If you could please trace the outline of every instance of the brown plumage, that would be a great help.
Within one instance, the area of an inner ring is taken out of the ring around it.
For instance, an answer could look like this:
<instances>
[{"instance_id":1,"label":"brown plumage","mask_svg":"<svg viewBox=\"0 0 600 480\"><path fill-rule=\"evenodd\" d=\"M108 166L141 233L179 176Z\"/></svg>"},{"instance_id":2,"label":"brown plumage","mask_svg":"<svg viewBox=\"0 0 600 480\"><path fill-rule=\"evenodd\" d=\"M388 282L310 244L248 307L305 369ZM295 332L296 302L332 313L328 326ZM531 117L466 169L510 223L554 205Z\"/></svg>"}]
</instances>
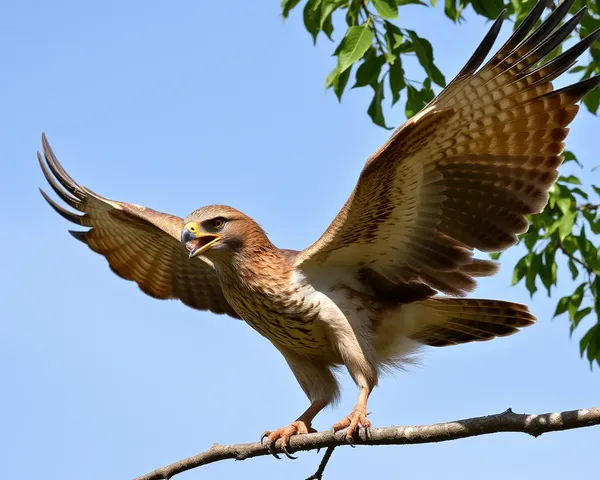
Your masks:
<instances>
[{"instance_id":1,"label":"brown plumage","mask_svg":"<svg viewBox=\"0 0 600 480\"><path fill-rule=\"evenodd\" d=\"M338 396L338 385L331 369L343 363L361 390L354 412L333 427L346 429L350 439L358 425L370 426L366 413L367 400L383 367L402 364L420 345L446 346L510 335L536 321L526 306L501 301L434 297L439 292L459 298L475 288L475 278L495 274L497 263L474 258L474 251L500 251L512 246L528 226L526 215L542 211L558 174L569 124L578 112L577 102L600 82L597 76L555 91L550 82L569 68L600 34L595 32L545 65L542 60L572 32L584 14L584 9L559 26L574 1L565 1L532 33L547 3L541 0L495 55L481 68L501 27L502 18L498 19L461 72L429 105L393 133L390 139L367 162L350 197L321 238L302 252L276 248L255 221L231 207L213 205L197 210L184 219L131 204L106 199L77 184L61 167L44 137L40 166L55 193L82 216L67 210L42 193L55 210L65 218L90 230L71 233L105 258L119 276L136 282L144 292L159 299L175 298L192 307L241 318L272 342L284 357L312 404L291 426L266 433L270 443L281 437L285 448L290 435L308 432L314 416Z\"/></svg>"}]
</instances>

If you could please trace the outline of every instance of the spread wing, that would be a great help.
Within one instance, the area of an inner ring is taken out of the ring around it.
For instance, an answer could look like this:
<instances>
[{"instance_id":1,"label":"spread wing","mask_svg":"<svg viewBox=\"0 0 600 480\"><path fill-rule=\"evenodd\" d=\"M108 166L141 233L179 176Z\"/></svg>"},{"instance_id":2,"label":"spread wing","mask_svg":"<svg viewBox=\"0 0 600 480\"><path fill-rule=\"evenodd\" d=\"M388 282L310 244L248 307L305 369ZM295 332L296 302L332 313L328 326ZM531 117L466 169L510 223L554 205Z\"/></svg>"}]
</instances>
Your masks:
<instances>
[{"instance_id":1,"label":"spread wing","mask_svg":"<svg viewBox=\"0 0 600 480\"><path fill-rule=\"evenodd\" d=\"M501 251L516 243L518 234L528 229L526 215L542 211L547 201L549 189L556 180L569 125L578 111L577 102L600 82L599 76L555 91L551 81L567 70L600 34L596 31L550 62L542 62L574 29L584 14L584 9L560 26L574 0L564 1L534 32L529 32L540 18L547 2L542 0L488 63L479 69L501 29L502 17L498 19L461 72L428 106L394 132L390 139L368 160L348 201L320 239L297 257L296 267L306 272L316 268L345 266L361 270L369 269L393 284L425 284L445 293L461 295L475 287L473 277L494 273L492 262L472 259L473 251Z\"/></svg>"},{"instance_id":2,"label":"spread wing","mask_svg":"<svg viewBox=\"0 0 600 480\"><path fill-rule=\"evenodd\" d=\"M56 158L44 134L42 138L44 157L38 152L38 159L44 175L52 188L65 203L74 209L84 213L79 215L60 206L41 190L42 195L55 211L68 220L78 225L91 228L86 231L69 231L73 236L107 259L111 269L122 278L136 282L143 292L157 299L179 299L186 305L201 310L208 310L218 314L227 314L236 318L240 318L224 297L213 267L197 259L189 259L179 240L183 224L183 218L159 212L142 206L109 200L76 183L65 171Z\"/></svg>"}]
</instances>

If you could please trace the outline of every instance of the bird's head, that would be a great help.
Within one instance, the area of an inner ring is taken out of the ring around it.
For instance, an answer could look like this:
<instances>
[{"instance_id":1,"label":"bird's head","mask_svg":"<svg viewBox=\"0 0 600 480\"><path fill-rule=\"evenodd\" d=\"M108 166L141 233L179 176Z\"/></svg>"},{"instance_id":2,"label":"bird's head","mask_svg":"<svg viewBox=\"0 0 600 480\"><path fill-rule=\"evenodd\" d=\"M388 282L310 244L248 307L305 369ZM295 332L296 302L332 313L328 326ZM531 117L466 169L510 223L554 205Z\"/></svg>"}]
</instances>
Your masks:
<instances>
[{"instance_id":1,"label":"bird's head","mask_svg":"<svg viewBox=\"0 0 600 480\"><path fill-rule=\"evenodd\" d=\"M189 257L192 258L200 255L214 261L219 257L225 258L241 250L248 242L257 241L257 234L266 238L266 236L260 227L249 217L234 208L220 205L210 205L196 210L185 218L185 224L181 233L181 242L183 246L189 253Z\"/></svg>"}]
</instances>

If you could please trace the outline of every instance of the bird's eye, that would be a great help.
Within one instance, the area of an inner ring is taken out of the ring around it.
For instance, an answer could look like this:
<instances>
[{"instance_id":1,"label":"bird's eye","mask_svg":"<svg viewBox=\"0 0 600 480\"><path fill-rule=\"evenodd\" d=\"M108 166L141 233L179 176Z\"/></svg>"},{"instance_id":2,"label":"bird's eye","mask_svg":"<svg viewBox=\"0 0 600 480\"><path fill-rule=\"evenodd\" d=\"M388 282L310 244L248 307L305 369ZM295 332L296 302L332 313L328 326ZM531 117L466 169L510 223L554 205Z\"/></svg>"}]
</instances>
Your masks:
<instances>
[{"instance_id":1,"label":"bird's eye","mask_svg":"<svg viewBox=\"0 0 600 480\"><path fill-rule=\"evenodd\" d=\"M214 219L213 219L211 223L214 228L218 229L222 228L225 224L225 219L221 217L219 217Z\"/></svg>"}]
</instances>

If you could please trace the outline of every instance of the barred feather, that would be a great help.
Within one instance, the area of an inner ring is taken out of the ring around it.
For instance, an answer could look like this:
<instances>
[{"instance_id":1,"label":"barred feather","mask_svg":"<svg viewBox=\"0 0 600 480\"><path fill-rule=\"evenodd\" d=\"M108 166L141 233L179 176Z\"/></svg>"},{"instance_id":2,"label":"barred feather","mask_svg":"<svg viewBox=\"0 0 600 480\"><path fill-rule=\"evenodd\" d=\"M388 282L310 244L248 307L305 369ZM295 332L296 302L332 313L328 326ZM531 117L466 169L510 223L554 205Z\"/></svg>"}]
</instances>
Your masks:
<instances>
[{"instance_id":1,"label":"barred feather","mask_svg":"<svg viewBox=\"0 0 600 480\"><path fill-rule=\"evenodd\" d=\"M576 27L585 13L585 7L561 25L574 0L566 0L533 31L547 3L542 0L492 58L480 68L499 32L502 16L495 22L475 53L456 77L427 107L395 131L387 143L369 159L350 198L321 238L298 256L295 266L300 269L368 267L395 284L419 281L446 294L463 295L475 287L474 277L479 273L471 268L474 248L486 252L502 251L511 246L528 227L527 215L541 211L547 203L549 190L556 180L569 124L578 112L578 102L600 82L599 76L554 91L551 81L566 70L600 35L600 31L596 31L550 62L542 62Z\"/></svg>"}]
</instances>

